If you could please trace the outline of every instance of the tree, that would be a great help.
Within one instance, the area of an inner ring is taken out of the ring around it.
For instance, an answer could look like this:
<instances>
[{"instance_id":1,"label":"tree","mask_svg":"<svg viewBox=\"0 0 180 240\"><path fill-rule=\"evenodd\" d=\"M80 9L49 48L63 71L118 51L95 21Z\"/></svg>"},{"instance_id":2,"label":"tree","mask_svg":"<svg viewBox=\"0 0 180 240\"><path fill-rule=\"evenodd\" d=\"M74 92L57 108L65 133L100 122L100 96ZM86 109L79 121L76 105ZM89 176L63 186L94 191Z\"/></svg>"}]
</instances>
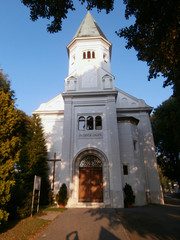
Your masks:
<instances>
[{"instance_id":1,"label":"tree","mask_svg":"<svg viewBox=\"0 0 180 240\"><path fill-rule=\"evenodd\" d=\"M22 121L18 111L15 107L14 96L14 92L10 90L10 84L8 80L6 75L3 74L2 69L0 72L0 222L8 219L9 213L4 209L9 201L11 196L10 192L12 187L15 183L14 175L15 171L15 165L18 163L21 146L21 139L19 133L21 126Z\"/></svg>"},{"instance_id":2,"label":"tree","mask_svg":"<svg viewBox=\"0 0 180 240\"><path fill-rule=\"evenodd\" d=\"M180 0L123 0L126 7L125 14L126 20L131 16L135 16L135 21L134 25L121 29L117 32L117 36L124 37L127 41L126 49L134 47L137 52L138 60L146 61L149 68L149 74L148 79L156 78L161 74L165 78L164 87L172 84L175 96L180 96L180 43L180 28L179 24L180 18ZM48 26L48 31L52 33L57 32L61 30L62 20L67 17L68 10L75 10L72 0L60 1L62 0L51 0L47 1L37 0L21 0L23 4L30 8L30 15L32 20L35 21L40 17L49 19L53 18L54 20ZM82 4L87 2L88 9L97 8L98 12L105 8L107 14L108 13L113 10L114 4L114 0L79 0Z\"/></svg>"},{"instance_id":3,"label":"tree","mask_svg":"<svg viewBox=\"0 0 180 240\"><path fill-rule=\"evenodd\" d=\"M158 163L160 167L163 174L168 178L172 180L180 182L180 157L179 159L180 152L180 130L179 121L180 117L178 109L179 109L179 105L177 99L173 97L171 97L154 110L151 120L152 120L152 126L153 130L156 149L158 156Z\"/></svg>"},{"instance_id":4,"label":"tree","mask_svg":"<svg viewBox=\"0 0 180 240\"><path fill-rule=\"evenodd\" d=\"M20 157L20 161L22 173L25 173L25 176L29 182L33 183L34 177L34 175L40 176L42 178L41 195L41 202L48 203L49 186L48 177L47 153L46 144L41 124L41 119L37 116L33 116L30 120L30 124L28 134L28 138L25 144ZM32 183L30 189L32 192Z\"/></svg>"},{"instance_id":5,"label":"tree","mask_svg":"<svg viewBox=\"0 0 180 240\"><path fill-rule=\"evenodd\" d=\"M45 140L42 129L41 124L40 118L34 116L32 117L26 115L25 113L21 112L22 117L23 121L23 125L21 133L22 139L22 146L19 158L19 162L16 165L17 172L16 170L15 177L16 183L12 189L11 194L12 196L7 208L10 213L10 218L16 218L18 217L23 218L29 216L31 213L31 207L32 193L34 180L34 176L36 175L41 177L41 195L40 204L49 204L51 200L51 192L48 177L47 153Z\"/></svg>"},{"instance_id":6,"label":"tree","mask_svg":"<svg viewBox=\"0 0 180 240\"><path fill-rule=\"evenodd\" d=\"M47 153L46 144L41 125L41 121L39 117L34 116L30 117L26 115L25 118L25 122L23 144L22 149L20 155L20 159L17 166L18 172L16 175L18 190L16 186L14 193L14 199L17 199L17 194L20 199L17 204L18 214L22 217L27 217L30 213L31 207L31 197L33 186L34 180L34 176L36 175L41 177L41 197L40 204L46 204L50 203L50 187L48 177ZM21 188L21 193L17 191Z\"/></svg>"},{"instance_id":7,"label":"tree","mask_svg":"<svg viewBox=\"0 0 180 240\"><path fill-rule=\"evenodd\" d=\"M126 49L134 47L137 52L138 60L146 61L149 68L149 75L148 79L156 78L160 73L165 78L164 87L169 85L173 85L174 92L175 96L180 96L180 43L180 28L179 24L180 18L180 1L170 0L140 0L142 1L134 0L123 0L126 5L125 15L126 19L133 15L135 16L135 21L134 25L121 29L118 33L119 37L124 37L127 41Z\"/></svg>"},{"instance_id":8,"label":"tree","mask_svg":"<svg viewBox=\"0 0 180 240\"><path fill-rule=\"evenodd\" d=\"M47 150L40 119L37 117L30 117L15 107L14 91L10 90L10 83L7 76L3 74L2 70L0 70L0 222L8 220L9 212L17 216L17 208L22 216L26 216L30 208L27 203L31 203L31 198L28 197L32 192L33 187L34 175L38 175L42 178L41 195L41 203L49 203L50 193L50 187L48 179ZM26 207L27 211L24 211Z\"/></svg>"},{"instance_id":9,"label":"tree","mask_svg":"<svg viewBox=\"0 0 180 240\"><path fill-rule=\"evenodd\" d=\"M50 33L54 33L62 30L62 20L67 18L67 14L69 10L75 11L73 0L63 0L65 1L59 0L51 0L47 1L43 0L35 0L37 1L31 0L21 0L24 5L30 8L30 16L32 21L36 21L39 17L48 19L49 20L53 18L50 25L49 23L47 29ZM79 0L83 5L86 1L88 5L88 9L93 9L91 8L97 7L98 10L106 9L106 12L109 13L113 8L113 0L101 0L103 1L95 0Z\"/></svg>"}]
</instances>

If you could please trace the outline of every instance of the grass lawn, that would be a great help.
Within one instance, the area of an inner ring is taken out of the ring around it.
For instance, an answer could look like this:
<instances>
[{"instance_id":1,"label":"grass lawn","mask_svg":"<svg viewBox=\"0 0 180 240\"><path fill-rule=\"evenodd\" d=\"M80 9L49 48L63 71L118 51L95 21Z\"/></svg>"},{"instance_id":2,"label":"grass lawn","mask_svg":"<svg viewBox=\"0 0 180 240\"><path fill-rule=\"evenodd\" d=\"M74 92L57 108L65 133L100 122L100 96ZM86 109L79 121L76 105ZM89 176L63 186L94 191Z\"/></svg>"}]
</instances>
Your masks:
<instances>
[{"instance_id":1,"label":"grass lawn","mask_svg":"<svg viewBox=\"0 0 180 240\"><path fill-rule=\"evenodd\" d=\"M59 208L55 206L40 206L40 211L45 211L58 212L63 212L67 209L65 208Z\"/></svg>"},{"instance_id":2,"label":"grass lawn","mask_svg":"<svg viewBox=\"0 0 180 240\"><path fill-rule=\"evenodd\" d=\"M10 221L5 224L2 226L0 226L0 240L28 240L33 239L34 235L35 236L51 222L52 221L40 219L36 217L31 217L21 220L16 220Z\"/></svg>"},{"instance_id":3,"label":"grass lawn","mask_svg":"<svg viewBox=\"0 0 180 240\"><path fill-rule=\"evenodd\" d=\"M51 221L38 218L38 216L41 216L48 213L45 213L49 211L54 212L62 212L66 210L65 208L60 208L49 206L43 206L41 207L40 208L40 212L34 216L19 220L10 220L6 223L2 225L0 225L0 240L31 240L41 232Z\"/></svg>"}]
</instances>

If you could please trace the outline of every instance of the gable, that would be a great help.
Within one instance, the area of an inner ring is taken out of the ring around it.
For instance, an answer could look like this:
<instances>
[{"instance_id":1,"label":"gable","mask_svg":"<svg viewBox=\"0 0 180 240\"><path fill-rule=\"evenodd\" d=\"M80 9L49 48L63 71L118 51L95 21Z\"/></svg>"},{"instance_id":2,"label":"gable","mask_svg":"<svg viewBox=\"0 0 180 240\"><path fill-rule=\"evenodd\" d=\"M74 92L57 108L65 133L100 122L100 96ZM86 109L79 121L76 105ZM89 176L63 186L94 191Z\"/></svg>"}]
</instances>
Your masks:
<instances>
[{"instance_id":1,"label":"gable","mask_svg":"<svg viewBox=\"0 0 180 240\"><path fill-rule=\"evenodd\" d=\"M36 110L32 112L32 114L36 114L41 113L51 112L64 111L64 101L62 95L63 94L59 94L59 95L49 101L45 103L42 103Z\"/></svg>"},{"instance_id":2,"label":"gable","mask_svg":"<svg viewBox=\"0 0 180 240\"><path fill-rule=\"evenodd\" d=\"M144 100L135 98L134 96L128 94L128 93L121 91L123 90L117 89L115 90L118 90L118 94L116 102L116 108L120 109L124 108L125 109L137 109L141 108L142 109L143 107L144 111L146 109L148 111L152 111L153 108L150 106L146 104Z\"/></svg>"}]
</instances>

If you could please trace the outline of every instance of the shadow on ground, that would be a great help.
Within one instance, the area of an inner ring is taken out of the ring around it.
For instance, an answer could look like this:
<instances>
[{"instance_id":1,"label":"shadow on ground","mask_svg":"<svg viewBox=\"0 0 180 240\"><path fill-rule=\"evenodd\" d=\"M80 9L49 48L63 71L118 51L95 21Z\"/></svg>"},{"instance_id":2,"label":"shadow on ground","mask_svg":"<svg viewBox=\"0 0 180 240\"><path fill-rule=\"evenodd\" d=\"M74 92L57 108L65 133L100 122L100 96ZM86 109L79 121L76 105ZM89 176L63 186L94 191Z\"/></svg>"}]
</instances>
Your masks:
<instances>
[{"instance_id":1,"label":"shadow on ground","mask_svg":"<svg viewBox=\"0 0 180 240\"><path fill-rule=\"evenodd\" d=\"M118 211L118 215L129 236L133 235L133 234L141 236L142 238L146 238L148 236L152 239L156 238L159 239L165 240L166 239L180 239L180 207L166 206L152 206L141 208L126 209L120 210Z\"/></svg>"},{"instance_id":2,"label":"shadow on ground","mask_svg":"<svg viewBox=\"0 0 180 240\"><path fill-rule=\"evenodd\" d=\"M0 234L5 232L13 228L18 224L20 220L18 219L14 220L12 220L8 222L3 222L5 223L0 224Z\"/></svg>"},{"instance_id":3,"label":"shadow on ground","mask_svg":"<svg viewBox=\"0 0 180 240\"><path fill-rule=\"evenodd\" d=\"M121 239L116 237L113 233L110 232L103 227L101 227L101 230L99 236L99 240L121 240ZM66 236L66 240L80 240L79 238L78 231L74 231L70 233Z\"/></svg>"},{"instance_id":4,"label":"shadow on ground","mask_svg":"<svg viewBox=\"0 0 180 240\"><path fill-rule=\"evenodd\" d=\"M124 227L129 238L134 240L138 239L145 239L176 240L180 240L180 200L173 199L170 197L166 197L165 199L167 203L164 205L151 205L143 207L137 207L129 209L117 209L112 213L112 209L108 211L108 209L103 210L101 209L89 209L88 212L93 216L97 215L96 221L106 217L109 221L109 226L113 228L117 228L119 224L123 224L123 228ZM111 239L117 239L116 237Z\"/></svg>"}]
</instances>

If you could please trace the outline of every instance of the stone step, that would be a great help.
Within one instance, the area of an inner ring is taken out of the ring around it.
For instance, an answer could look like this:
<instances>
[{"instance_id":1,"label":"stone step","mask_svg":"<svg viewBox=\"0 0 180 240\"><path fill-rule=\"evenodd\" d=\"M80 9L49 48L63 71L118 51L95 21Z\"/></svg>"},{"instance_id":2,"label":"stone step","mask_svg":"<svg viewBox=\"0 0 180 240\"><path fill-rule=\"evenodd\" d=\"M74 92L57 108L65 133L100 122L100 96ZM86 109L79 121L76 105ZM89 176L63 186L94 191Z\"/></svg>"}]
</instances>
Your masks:
<instances>
[{"instance_id":1,"label":"stone step","mask_svg":"<svg viewBox=\"0 0 180 240\"><path fill-rule=\"evenodd\" d=\"M91 202L93 203L89 202L86 203L84 202L80 203L78 203L70 206L69 208L105 208L105 206L106 208L105 203L103 203Z\"/></svg>"}]
</instances>

